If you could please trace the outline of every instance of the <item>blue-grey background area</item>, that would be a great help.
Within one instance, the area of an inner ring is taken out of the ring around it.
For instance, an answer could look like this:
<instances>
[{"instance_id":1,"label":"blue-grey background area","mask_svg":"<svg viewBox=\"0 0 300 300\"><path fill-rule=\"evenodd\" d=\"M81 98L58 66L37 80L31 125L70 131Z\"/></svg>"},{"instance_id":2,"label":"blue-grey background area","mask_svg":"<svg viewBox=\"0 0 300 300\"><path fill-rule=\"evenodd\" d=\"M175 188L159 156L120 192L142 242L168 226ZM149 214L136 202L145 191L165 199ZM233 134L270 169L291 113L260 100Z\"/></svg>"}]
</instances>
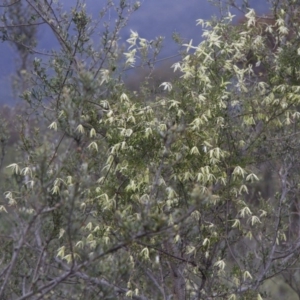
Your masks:
<instances>
[{"instance_id":1,"label":"blue-grey background area","mask_svg":"<svg viewBox=\"0 0 300 300\"><path fill-rule=\"evenodd\" d=\"M209 19L213 16L219 16L219 9L206 0L143 0L140 7L131 17L127 27L122 30L122 37L125 41L129 37L131 29L138 32L140 36L150 40L158 36L165 36L164 47L160 58L176 55L178 52L178 47L172 40L172 35L175 31L183 37L186 41L193 39L195 45L201 41L201 27L196 26L196 19ZM12 94L11 83L11 77L14 71L16 55L11 46L7 43L0 42L0 104L15 105L17 101ZM50 51L55 45L55 41L50 32L41 27L38 34L38 49L45 51ZM86 5L88 13L93 15L97 19L97 14L106 2L106 0L86 0ZM258 14L268 13L268 5L266 0L250 0L251 7L255 8ZM75 4L75 0L60 1L64 6L67 11ZM238 16L240 12L232 10L232 13ZM134 2L134 0L128 0Z\"/></svg>"}]
</instances>

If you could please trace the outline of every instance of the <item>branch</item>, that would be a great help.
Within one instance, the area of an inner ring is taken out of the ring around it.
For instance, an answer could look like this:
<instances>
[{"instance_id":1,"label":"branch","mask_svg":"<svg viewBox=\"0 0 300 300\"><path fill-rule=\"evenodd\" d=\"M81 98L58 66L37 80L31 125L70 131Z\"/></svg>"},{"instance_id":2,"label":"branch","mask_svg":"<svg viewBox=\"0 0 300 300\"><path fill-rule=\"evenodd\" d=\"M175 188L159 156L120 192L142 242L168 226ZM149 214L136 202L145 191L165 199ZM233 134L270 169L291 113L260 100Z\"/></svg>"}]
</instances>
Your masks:
<instances>
[{"instance_id":1,"label":"branch","mask_svg":"<svg viewBox=\"0 0 300 300\"><path fill-rule=\"evenodd\" d=\"M8 282L13 269L16 263L22 247L25 241L25 238L29 230L38 216L39 215L39 211L32 219L27 226L22 234L21 238L20 238L18 243L16 247L14 247L14 249L12 257L7 270L6 275L0 290L0 300L3 296L3 294L5 289Z\"/></svg>"},{"instance_id":2,"label":"branch","mask_svg":"<svg viewBox=\"0 0 300 300\"><path fill-rule=\"evenodd\" d=\"M15 5L15 4L20 2L22 0L18 0L10 4L0 5L0 7L5 8Z\"/></svg>"},{"instance_id":3,"label":"branch","mask_svg":"<svg viewBox=\"0 0 300 300\"><path fill-rule=\"evenodd\" d=\"M36 290L34 290L18 298L17 300L23 300L27 299L32 296L41 292L46 289L39 298L35 299L37 300L40 299L44 299L44 296L56 286L71 275L72 274L74 274L74 270L71 269L60 276L52 280L47 284L43 286Z\"/></svg>"},{"instance_id":4,"label":"branch","mask_svg":"<svg viewBox=\"0 0 300 300\"><path fill-rule=\"evenodd\" d=\"M283 201L284 201L288 192L287 182L287 178L288 172L291 167L291 165L289 165L289 166L285 168L281 167L279 174L281 181L282 187L282 191L281 196L279 200L279 206L277 212L277 218L275 222L275 227L274 225L275 230L272 243L271 245L271 249L268 260L267 261L260 275L258 275L258 278L256 282L255 289L257 290L261 282L266 274L270 268L273 261L274 256L277 244L276 243L277 239L277 235L279 230L281 219L281 213Z\"/></svg>"},{"instance_id":5,"label":"branch","mask_svg":"<svg viewBox=\"0 0 300 300\"><path fill-rule=\"evenodd\" d=\"M83 279L92 283L96 285L105 286L113 289L113 290L116 294L120 294L120 293L124 294L128 292L129 290L125 288L117 287L116 285L112 284L107 281L106 280L88 276L88 275L80 271L79 271L75 273L76 278L77 277ZM144 296L133 295L132 298L132 299L139 300L146 300L149 299Z\"/></svg>"}]
</instances>

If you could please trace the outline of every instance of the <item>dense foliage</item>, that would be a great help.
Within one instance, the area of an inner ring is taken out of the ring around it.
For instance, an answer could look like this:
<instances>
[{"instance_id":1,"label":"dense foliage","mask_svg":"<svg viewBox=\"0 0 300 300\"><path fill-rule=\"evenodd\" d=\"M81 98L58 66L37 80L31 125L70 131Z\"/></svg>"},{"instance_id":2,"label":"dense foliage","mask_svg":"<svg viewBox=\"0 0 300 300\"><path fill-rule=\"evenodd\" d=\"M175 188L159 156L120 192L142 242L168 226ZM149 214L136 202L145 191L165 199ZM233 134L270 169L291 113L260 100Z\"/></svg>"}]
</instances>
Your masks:
<instances>
[{"instance_id":1,"label":"dense foliage","mask_svg":"<svg viewBox=\"0 0 300 300\"><path fill-rule=\"evenodd\" d=\"M118 44L120 33L131 13L138 9L139 3L131 5L124 0L117 3L109 1L99 14L100 22L91 19L80 0L69 13L50 1L26 0L26 7L22 1L5 1L0 28L3 40L16 45L23 63L14 82L26 104L21 117L14 120L18 125L19 142L14 144L14 161L2 169L1 234L0 299L237 299L276 299L266 293L263 284L271 278L281 276L298 295L297 277L300 246L299 191L299 129L300 79L299 8L294 0L274 1L271 15L259 18L251 8L246 8L244 20L238 25L232 25L234 16L229 13L218 20L207 21L197 20L203 31L203 41L197 46L191 42L183 44L182 58L172 66L181 77L160 84L160 93L155 93L146 81L137 92L128 90L123 82L123 72L140 64L148 67L150 79L162 42L162 38L149 42L132 30L126 46ZM27 29L48 26L61 48L44 54L36 50L33 36L36 32ZM1 165L5 160L10 128L3 121L1 125ZM23 9L27 10L26 18L20 20L10 17ZM107 11L114 12L115 21L112 25L104 18ZM231 7L238 6L230 0Z\"/></svg>"}]
</instances>

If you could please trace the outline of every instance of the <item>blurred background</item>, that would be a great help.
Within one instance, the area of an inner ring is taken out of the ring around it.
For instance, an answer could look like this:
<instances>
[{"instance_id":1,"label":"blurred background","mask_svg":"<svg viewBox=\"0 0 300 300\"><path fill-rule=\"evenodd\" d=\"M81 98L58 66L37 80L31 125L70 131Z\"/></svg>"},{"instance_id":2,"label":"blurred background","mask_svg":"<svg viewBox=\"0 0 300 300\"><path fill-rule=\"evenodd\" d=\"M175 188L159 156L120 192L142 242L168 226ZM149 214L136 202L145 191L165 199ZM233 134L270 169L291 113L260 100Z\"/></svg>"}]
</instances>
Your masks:
<instances>
[{"instance_id":1,"label":"blurred background","mask_svg":"<svg viewBox=\"0 0 300 300\"><path fill-rule=\"evenodd\" d=\"M161 68L158 72L166 75L170 72L169 67L172 61L176 60L176 54L178 54L179 46L173 41L172 36L174 33L178 34L188 43L192 38L195 45L201 41L201 27L196 26L196 19L209 19L220 14L219 8L211 3L214 1L200 0L143 0L139 9L132 15L126 28L124 28L121 34L122 39L121 43L125 43L130 34L130 30L137 31L141 37L151 40L158 36L164 36L164 46L159 58L164 59ZM13 47L6 42L0 42L0 104L15 105L18 101L12 92L11 76L15 73L15 66L16 54ZM37 48L45 52L50 50L56 47L55 40L50 31L45 27L40 27L38 33L38 44ZM95 0L86 0L86 10L96 19L99 12L107 0L93 1ZM249 3L257 12L257 14L264 14L268 12L268 5L267 1L250 0ZM75 0L61 0L59 1L67 11L74 6ZM132 79L128 78L129 82L136 82L136 78L140 76L140 70L136 70L136 73L131 72ZM235 22L241 17L241 13L237 9L232 9L232 13L236 15ZM114 22L114 18L113 14L107 14L108 21ZM129 0L129 2L137 2L134 0Z\"/></svg>"}]
</instances>

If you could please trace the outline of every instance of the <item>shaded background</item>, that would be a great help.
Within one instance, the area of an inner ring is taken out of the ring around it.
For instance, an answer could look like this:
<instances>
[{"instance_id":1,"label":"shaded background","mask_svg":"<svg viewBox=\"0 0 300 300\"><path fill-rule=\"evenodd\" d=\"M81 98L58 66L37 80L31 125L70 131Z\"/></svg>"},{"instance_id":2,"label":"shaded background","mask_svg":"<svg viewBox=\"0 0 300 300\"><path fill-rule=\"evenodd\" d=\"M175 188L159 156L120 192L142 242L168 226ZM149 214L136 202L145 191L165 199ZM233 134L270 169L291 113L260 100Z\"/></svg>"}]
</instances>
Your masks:
<instances>
[{"instance_id":1,"label":"shaded background","mask_svg":"<svg viewBox=\"0 0 300 300\"><path fill-rule=\"evenodd\" d=\"M178 54L178 47L172 39L172 34L175 32L181 35L187 42L192 38L195 45L201 41L201 27L195 25L198 18L205 19L209 19L214 15L219 16L219 9L206 0L145 0L141 2L141 6L132 16L127 27L123 29L122 34L124 41L130 36L130 29L138 32L140 36L150 40L157 36L161 36L165 37L163 50L160 55L160 58L172 56ZM17 101L12 95L11 80L11 76L14 71L15 65L14 61L17 57L9 43L1 43L0 44L0 104L14 105ZM44 28L40 28L38 34L38 49L49 50L55 47L55 40L49 31ZM106 0L86 0L88 13L93 15L97 19L97 14L106 2ZM268 13L268 5L266 0L250 0L251 7L255 8L258 14ZM63 0L61 1L66 9L70 9L74 4L75 0ZM236 20L240 14L237 10L232 10L233 14L237 15ZM133 0L128 0L131 2L136 2Z\"/></svg>"}]
</instances>

